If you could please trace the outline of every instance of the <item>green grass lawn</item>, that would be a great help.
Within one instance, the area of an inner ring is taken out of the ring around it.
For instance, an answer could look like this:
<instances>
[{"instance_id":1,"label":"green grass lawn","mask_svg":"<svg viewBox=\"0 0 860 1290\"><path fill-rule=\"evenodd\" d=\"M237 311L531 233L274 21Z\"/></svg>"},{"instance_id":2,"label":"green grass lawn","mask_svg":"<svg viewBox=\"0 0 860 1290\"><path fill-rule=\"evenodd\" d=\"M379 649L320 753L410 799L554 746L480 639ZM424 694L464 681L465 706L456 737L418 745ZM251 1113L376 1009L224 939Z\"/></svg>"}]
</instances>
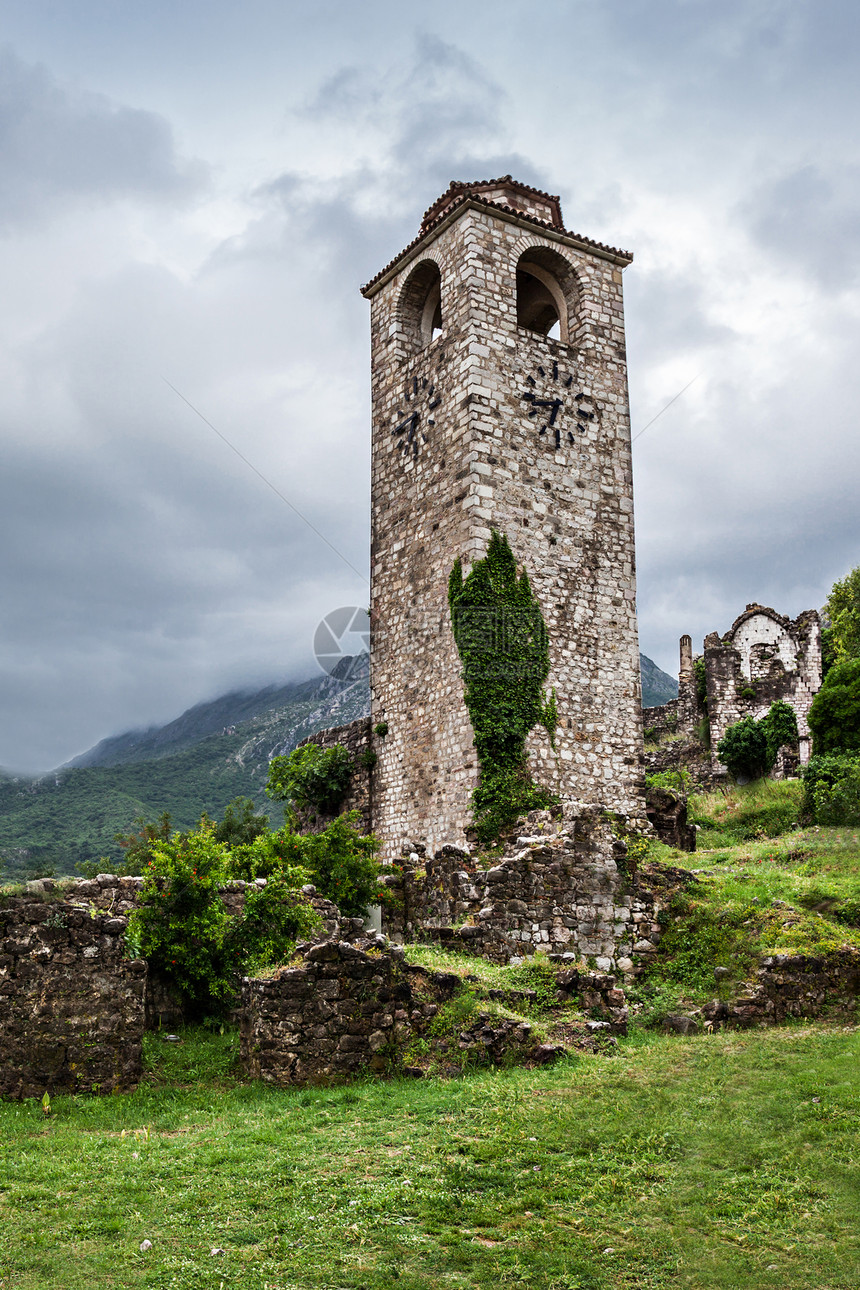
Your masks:
<instances>
[{"instance_id":1,"label":"green grass lawn","mask_svg":"<svg viewBox=\"0 0 860 1290\"><path fill-rule=\"evenodd\" d=\"M451 1081L400 1081L291 1092L238 1081L232 1071L237 1037L189 1030L180 1046L148 1037L148 1075L136 1094L111 1098L57 1098L47 1118L38 1103L0 1103L0 1287L4 1290L146 1287L155 1290L429 1289L433 1287L527 1287L531 1290L640 1290L663 1287L849 1288L860 1284L860 1032L850 1027L805 1026L757 1033L724 1033L693 1039L636 1034L603 1057L584 1055L550 1069L476 1073Z\"/></svg>"}]
</instances>

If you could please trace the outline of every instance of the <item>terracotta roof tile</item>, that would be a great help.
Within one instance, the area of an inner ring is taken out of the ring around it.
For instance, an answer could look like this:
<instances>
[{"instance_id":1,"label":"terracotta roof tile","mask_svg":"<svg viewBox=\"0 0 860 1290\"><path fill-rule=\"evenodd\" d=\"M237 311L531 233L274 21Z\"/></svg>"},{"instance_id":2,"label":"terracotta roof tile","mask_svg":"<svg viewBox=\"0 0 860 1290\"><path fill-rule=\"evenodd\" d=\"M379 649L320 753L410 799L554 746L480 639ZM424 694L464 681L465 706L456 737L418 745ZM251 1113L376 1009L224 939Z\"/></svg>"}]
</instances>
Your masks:
<instances>
[{"instance_id":1,"label":"terracotta roof tile","mask_svg":"<svg viewBox=\"0 0 860 1290\"><path fill-rule=\"evenodd\" d=\"M425 214L419 234L361 288L362 294L366 296L379 281L405 256L426 239L429 233L455 210L470 201L492 210L501 210L537 227L564 233L584 245L630 263L634 253L613 247L582 235L571 232L563 227L503 204L491 201L474 192L474 188L484 184L493 186L510 181L508 176L495 181L481 181L481 185L453 181L447 192L434 202ZM522 189L558 202L558 198L527 186L516 184ZM444 204L444 212L428 220L435 208ZM452 188L461 190L459 195L449 204Z\"/></svg>"}]
</instances>

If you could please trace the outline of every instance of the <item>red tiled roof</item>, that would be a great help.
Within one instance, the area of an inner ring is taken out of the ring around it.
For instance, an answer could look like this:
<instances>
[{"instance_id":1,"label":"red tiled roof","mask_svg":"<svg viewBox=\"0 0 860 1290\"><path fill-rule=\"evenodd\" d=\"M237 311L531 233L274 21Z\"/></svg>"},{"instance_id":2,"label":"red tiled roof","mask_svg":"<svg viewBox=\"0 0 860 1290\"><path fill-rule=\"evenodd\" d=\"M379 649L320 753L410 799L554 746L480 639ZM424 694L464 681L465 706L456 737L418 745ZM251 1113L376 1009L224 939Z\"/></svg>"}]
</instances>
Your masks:
<instances>
[{"instance_id":1,"label":"red tiled roof","mask_svg":"<svg viewBox=\"0 0 860 1290\"><path fill-rule=\"evenodd\" d=\"M458 193L470 193L478 196L484 190L508 186L523 193L546 199L553 208L553 224L563 230L563 223L559 197L514 180L510 174L497 179L470 181L451 181L448 188L428 209L422 218L421 229L422 233L433 222L442 208L450 204L453 196Z\"/></svg>"},{"instance_id":2,"label":"red tiled roof","mask_svg":"<svg viewBox=\"0 0 860 1290\"><path fill-rule=\"evenodd\" d=\"M418 235L360 289L365 297L377 283L390 272L393 267L423 241L436 225L458 208L470 201L492 210L501 210L537 227L564 233L584 246L593 248L611 257L616 257L626 263L633 262L633 253L613 247L582 235L565 230L563 225L544 220L507 205L491 201L473 190L485 186L492 187L511 182L508 176L500 180L470 184L453 181L449 188L426 212ZM559 204L558 198L525 185L515 184L519 188ZM444 213L433 216L433 211L440 206L445 206ZM451 201L452 189L459 190L459 194ZM560 221L560 205L557 205Z\"/></svg>"}]
</instances>

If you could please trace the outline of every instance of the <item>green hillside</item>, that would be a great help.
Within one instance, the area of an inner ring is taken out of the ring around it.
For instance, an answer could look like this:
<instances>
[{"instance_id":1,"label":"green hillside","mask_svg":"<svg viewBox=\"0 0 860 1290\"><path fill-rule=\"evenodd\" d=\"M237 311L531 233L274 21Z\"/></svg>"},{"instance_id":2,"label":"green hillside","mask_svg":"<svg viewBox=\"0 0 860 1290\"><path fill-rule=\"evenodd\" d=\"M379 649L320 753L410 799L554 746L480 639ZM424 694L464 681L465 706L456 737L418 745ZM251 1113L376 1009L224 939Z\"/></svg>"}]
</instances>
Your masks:
<instances>
[{"instance_id":1,"label":"green hillside","mask_svg":"<svg viewBox=\"0 0 860 1290\"><path fill-rule=\"evenodd\" d=\"M65 767L36 778L0 774L0 860L6 880L48 872L73 873L78 862L104 860L106 870L123 855L114 834L130 831L136 816L155 821L166 810L176 828L191 827L204 811L214 818L238 795L250 797L277 823L281 809L265 797L264 788L270 757L290 751L300 740L320 729L349 722L369 712L369 672L366 659L354 666L346 659L348 675L321 678L249 692L235 692L195 706L167 725L107 738ZM645 656L641 656L644 703L664 702L677 692L677 684Z\"/></svg>"},{"instance_id":2,"label":"green hillside","mask_svg":"<svg viewBox=\"0 0 860 1290\"><path fill-rule=\"evenodd\" d=\"M368 678L366 665L346 682L327 677L286 688L288 701L263 710L249 720L233 723L237 706L246 705L257 696L229 696L217 701L221 730L186 746L191 713L199 725L209 717L199 709L217 706L201 705L164 729L102 742L88 757L105 756L106 764L67 767L38 778L0 775L0 855L6 880L52 870L59 874L74 873L77 862L104 859L106 871L122 854L113 835L128 831L138 815L153 821L167 810L175 828L190 828L204 811L216 819L237 795L251 797L277 824L283 816L280 808L265 797L264 788L270 758L290 750L313 731L355 720L368 709ZM113 764L119 742L138 740L124 764ZM283 701L285 690L274 690L275 697Z\"/></svg>"}]
</instances>

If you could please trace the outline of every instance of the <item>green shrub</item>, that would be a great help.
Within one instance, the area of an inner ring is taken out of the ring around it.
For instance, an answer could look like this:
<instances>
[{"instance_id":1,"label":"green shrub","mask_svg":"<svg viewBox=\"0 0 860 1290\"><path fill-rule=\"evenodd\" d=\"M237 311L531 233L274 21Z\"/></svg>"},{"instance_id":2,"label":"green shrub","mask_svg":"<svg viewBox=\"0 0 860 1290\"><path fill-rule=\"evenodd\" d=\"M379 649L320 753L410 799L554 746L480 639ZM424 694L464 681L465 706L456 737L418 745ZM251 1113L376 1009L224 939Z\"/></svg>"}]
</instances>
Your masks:
<instances>
[{"instance_id":1,"label":"green shrub","mask_svg":"<svg viewBox=\"0 0 860 1290\"><path fill-rule=\"evenodd\" d=\"M780 699L772 704L766 716L757 722L751 715L729 727L717 747L717 755L735 778L756 779L766 774L774 765L780 748L785 745L795 745L799 739L795 713L791 706Z\"/></svg>"},{"instance_id":2,"label":"green shrub","mask_svg":"<svg viewBox=\"0 0 860 1290\"><path fill-rule=\"evenodd\" d=\"M289 755L276 757L270 762L266 788L267 794L274 799L289 802L300 809L332 814L338 810L349 787L354 769L353 757L343 745L337 744L327 750L314 743L309 743L293 750Z\"/></svg>"},{"instance_id":3,"label":"green shrub","mask_svg":"<svg viewBox=\"0 0 860 1290\"><path fill-rule=\"evenodd\" d=\"M211 824L188 834L175 834L171 839L153 841L138 906L129 917L127 940L131 953L145 957L150 966L170 980L177 988L191 1011L200 1014L222 1011L232 990L232 972L225 943L230 921L218 891L227 873L226 847L215 840Z\"/></svg>"},{"instance_id":4,"label":"green shrub","mask_svg":"<svg viewBox=\"0 0 860 1290\"><path fill-rule=\"evenodd\" d=\"M845 752L860 752L860 658L835 663L828 672L822 688L814 698L809 711L808 722L813 735L814 751L816 755Z\"/></svg>"},{"instance_id":5,"label":"green shrub","mask_svg":"<svg viewBox=\"0 0 860 1290\"><path fill-rule=\"evenodd\" d=\"M356 826L359 817L356 811L336 818L324 831L301 837L301 862L310 874L310 879L324 896L333 901L345 916L362 917L366 915L370 906L381 902L384 894L379 883L378 840L372 835L362 835Z\"/></svg>"},{"instance_id":6,"label":"green shrub","mask_svg":"<svg viewBox=\"0 0 860 1290\"><path fill-rule=\"evenodd\" d=\"M803 771L804 792L803 811L805 818L822 825L860 824L860 756L833 754L813 757Z\"/></svg>"},{"instance_id":7,"label":"green shrub","mask_svg":"<svg viewBox=\"0 0 860 1290\"><path fill-rule=\"evenodd\" d=\"M306 870L286 863L270 874L266 888L248 889L242 914L230 917L220 895L220 886L235 873L233 858L225 844L217 841L211 822L204 822L196 831L153 842L137 909L130 916L126 940L129 954L142 957L177 989L190 1016L222 1015L235 995L238 974L289 958L298 938L308 933L319 919L298 888L310 877ZM262 846L259 839L238 849L241 855Z\"/></svg>"},{"instance_id":8,"label":"green shrub","mask_svg":"<svg viewBox=\"0 0 860 1290\"><path fill-rule=\"evenodd\" d=\"M349 917L364 917L370 905L380 903L383 893L379 885L378 840L372 835L362 835L356 826L359 817L356 811L336 818L326 828L315 834L295 833L290 826L261 836L250 845L234 849L228 861L231 876L249 881L261 877L285 876L289 885L298 886L305 882L312 882L322 895L336 903L343 914Z\"/></svg>"},{"instance_id":9,"label":"green shrub","mask_svg":"<svg viewBox=\"0 0 860 1290\"><path fill-rule=\"evenodd\" d=\"M685 792L689 789L691 782L690 772L684 768L678 768L654 772L645 776L646 788L657 788L664 789L674 792Z\"/></svg>"},{"instance_id":10,"label":"green shrub","mask_svg":"<svg viewBox=\"0 0 860 1290\"><path fill-rule=\"evenodd\" d=\"M717 754L734 778L756 779L765 773L767 754L767 737L759 722L750 715L729 727L717 746Z\"/></svg>"},{"instance_id":11,"label":"green shrub","mask_svg":"<svg viewBox=\"0 0 860 1290\"><path fill-rule=\"evenodd\" d=\"M247 974L272 964L283 963L290 958L297 941L305 937L321 922L321 918L296 888L296 871L292 873L280 872L269 878L265 886L247 890L242 916L233 923L225 941L229 960Z\"/></svg>"},{"instance_id":12,"label":"green shrub","mask_svg":"<svg viewBox=\"0 0 860 1290\"><path fill-rule=\"evenodd\" d=\"M762 723L766 737L768 770L774 765L781 747L797 745L799 737L796 716L793 708L784 700L777 700L771 706Z\"/></svg>"}]
</instances>

